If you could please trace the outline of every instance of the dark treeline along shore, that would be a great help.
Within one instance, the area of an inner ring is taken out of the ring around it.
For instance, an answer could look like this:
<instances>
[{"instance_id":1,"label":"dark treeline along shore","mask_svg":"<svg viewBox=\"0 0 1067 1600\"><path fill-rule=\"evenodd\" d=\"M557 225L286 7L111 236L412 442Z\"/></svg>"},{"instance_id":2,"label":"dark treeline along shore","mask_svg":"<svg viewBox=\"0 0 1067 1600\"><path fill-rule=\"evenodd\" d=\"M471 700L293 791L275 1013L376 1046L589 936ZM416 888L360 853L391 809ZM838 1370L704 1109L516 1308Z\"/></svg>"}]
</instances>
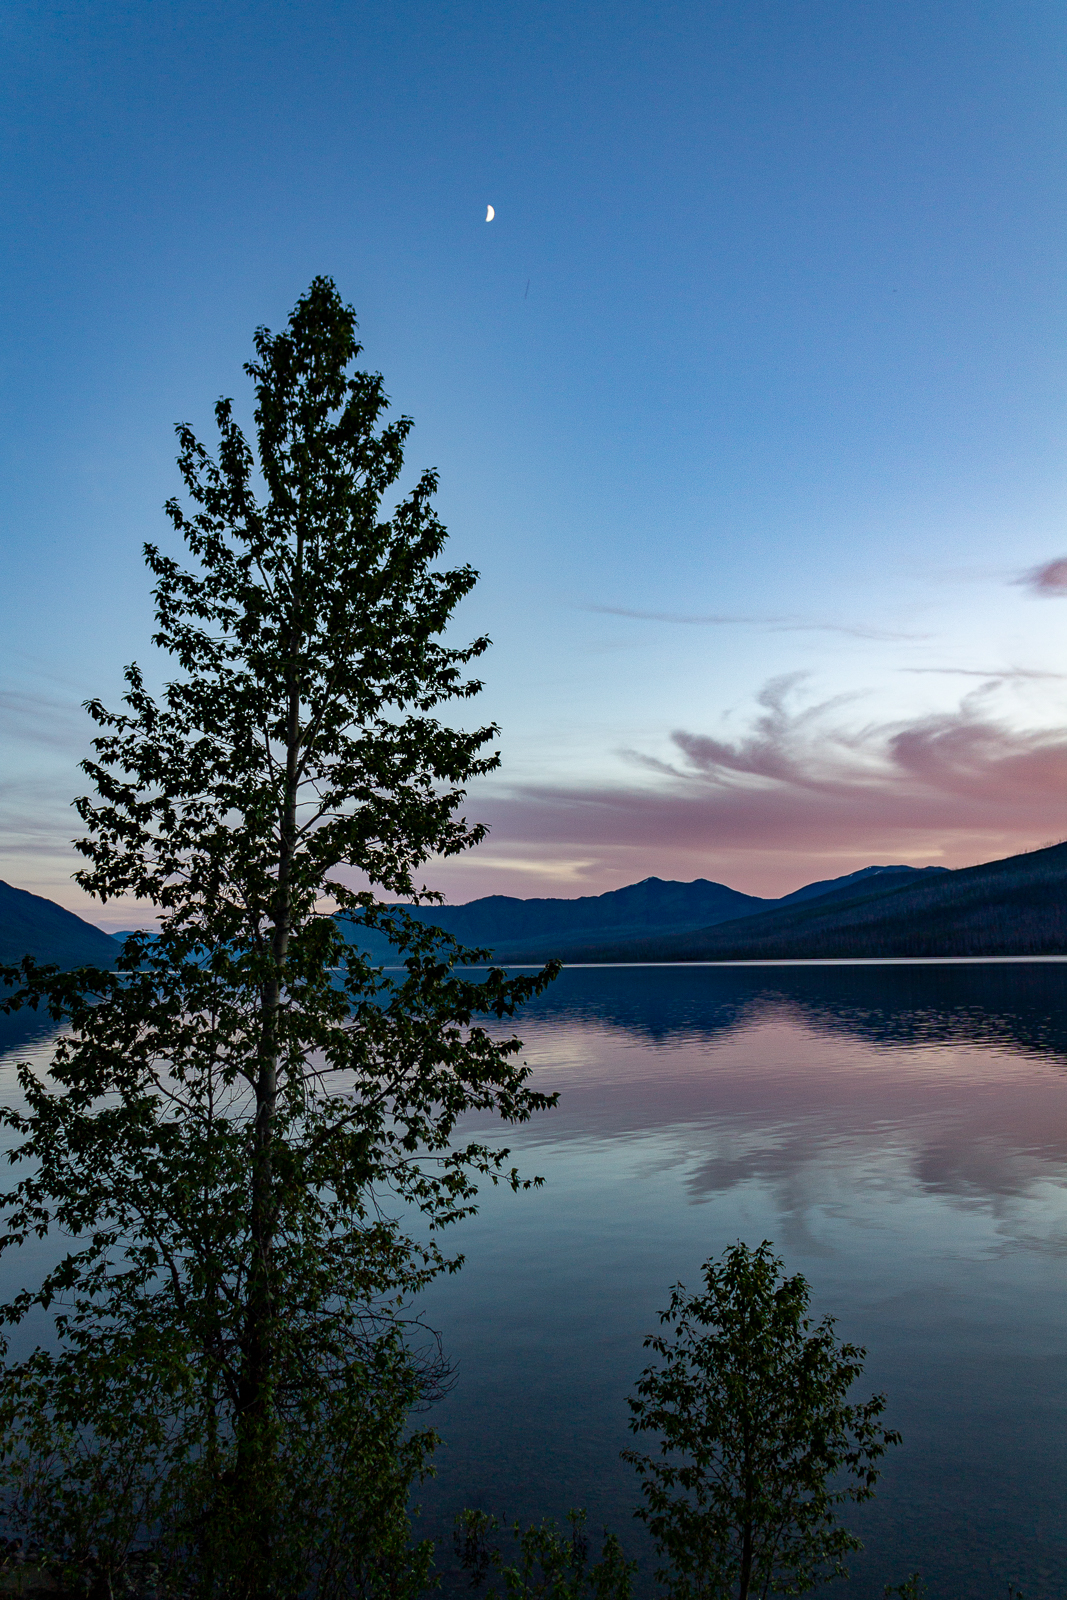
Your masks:
<instances>
[{"instance_id":1,"label":"dark treeline along shore","mask_svg":"<svg viewBox=\"0 0 1067 1600\"><path fill-rule=\"evenodd\" d=\"M679 962L668 988L636 989L626 971L605 971L593 992L565 969L546 993L528 1005L529 1016L581 1018L606 1023L654 1044L681 1037L724 1038L748 1025L754 1013L778 1002L825 1032L889 1045L962 1044L1001 1045L1046 1059L1059 1058L1067 1068L1067 1014L1063 1007L1063 968L1039 965L942 968L914 966L842 969L817 965L771 970L759 967L718 973ZM43 1011L0 1016L0 1052L54 1032L55 1022ZM110 964L116 942L82 922L86 935L84 960L100 957L101 949ZM25 894L0 884L0 907L9 894ZM49 908L53 903L26 894L23 898Z\"/></svg>"}]
</instances>

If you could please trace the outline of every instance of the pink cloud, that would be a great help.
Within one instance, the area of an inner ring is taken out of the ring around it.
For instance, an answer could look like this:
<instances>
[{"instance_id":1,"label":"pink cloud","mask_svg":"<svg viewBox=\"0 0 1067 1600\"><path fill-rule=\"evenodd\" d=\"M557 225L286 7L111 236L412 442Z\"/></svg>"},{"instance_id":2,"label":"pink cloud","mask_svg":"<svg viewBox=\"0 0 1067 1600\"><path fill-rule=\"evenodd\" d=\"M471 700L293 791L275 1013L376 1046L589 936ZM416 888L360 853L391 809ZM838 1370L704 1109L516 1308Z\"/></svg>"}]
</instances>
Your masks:
<instances>
[{"instance_id":1,"label":"pink cloud","mask_svg":"<svg viewBox=\"0 0 1067 1600\"><path fill-rule=\"evenodd\" d=\"M1067 558L1057 558L1030 570L1020 581L1038 595L1051 597L1067 595Z\"/></svg>"},{"instance_id":2,"label":"pink cloud","mask_svg":"<svg viewBox=\"0 0 1067 1600\"><path fill-rule=\"evenodd\" d=\"M477 851L427 867L425 879L455 902L495 893L529 896L595 894L651 875L681 879L710 877L751 893L775 897L807 882L890 861L958 866L1013 853L1067 836L1067 729L1020 730L991 715L986 690L979 687L950 712L857 728L849 696L810 706L798 703L799 674L766 684L750 725L733 740L687 728L674 731L670 759L632 754L632 779L585 785L546 782L472 792L464 808L467 817L491 824L491 838ZM48 784L52 806L43 791L8 830L9 880L59 900L90 920L117 927L139 925L144 916L120 904L103 910L65 882L70 850L58 854L54 841L68 839L73 825Z\"/></svg>"},{"instance_id":3,"label":"pink cloud","mask_svg":"<svg viewBox=\"0 0 1067 1600\"><path fill-rule=\"evenodd\" d=\"M765 688L753 729L733 742L679 729L673 736L676 762L637 759L635 782L595 786L527 785L467 807L493 827L489 846L448 867L443 884L452 900L492 892L527 895L591 893L646 876L719 878L749 892L775 896L813 879L888 860L959 865L1013 853L1067 835L1067 730L1017 730L986 714L980 691L966 698L956 711L851 731L838 724L840 702L790 711L791 680L779 680ZM491 868L494 851L509 863L522 854L537 868L538 877ZM572 865L557 887L550 882L553 859L585 862L576 876Z\"/></svg>"}]
</instances>

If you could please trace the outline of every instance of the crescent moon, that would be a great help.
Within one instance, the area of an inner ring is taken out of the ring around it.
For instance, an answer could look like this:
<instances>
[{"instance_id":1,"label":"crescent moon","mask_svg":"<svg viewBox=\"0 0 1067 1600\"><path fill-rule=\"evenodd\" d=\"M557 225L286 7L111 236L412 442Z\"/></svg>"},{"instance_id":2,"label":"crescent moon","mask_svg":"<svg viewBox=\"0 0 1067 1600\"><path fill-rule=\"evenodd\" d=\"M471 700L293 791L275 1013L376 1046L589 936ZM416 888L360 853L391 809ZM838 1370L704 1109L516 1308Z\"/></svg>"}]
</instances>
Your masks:
<instances>
[{"instance_id":1,"label":"crescent moon","mask_svg":"<svg viewBox=\"0 0 1067 1600\"><path fill-rule=\"evenodd\" d=\"M495 211L493 205L488 205L487 208L486 219L485 217L486 222L492 221L495 215Z\"/></svg>"}]
</instances>

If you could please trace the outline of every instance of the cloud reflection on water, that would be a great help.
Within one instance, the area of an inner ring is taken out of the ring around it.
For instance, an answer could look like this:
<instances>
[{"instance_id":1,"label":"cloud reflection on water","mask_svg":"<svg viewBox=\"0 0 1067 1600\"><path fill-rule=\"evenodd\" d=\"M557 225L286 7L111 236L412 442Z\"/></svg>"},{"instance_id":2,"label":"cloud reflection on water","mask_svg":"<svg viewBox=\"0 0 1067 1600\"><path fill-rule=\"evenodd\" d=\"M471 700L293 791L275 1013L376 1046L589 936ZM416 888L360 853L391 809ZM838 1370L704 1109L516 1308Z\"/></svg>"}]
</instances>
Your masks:
<instances>
[{"instance_id":1,"label":"cloud reflection on water","mask_svg":"<svg viewBox=\"0 0 1067 1600\"><path fill-rule=\"evenodd\" d=\"M747 1187L762 1187L780 1219L782 1242L822 1254L819 1219L848 1214L850 1225L885 1230L898 1209L919 1198L937 1199L959 1212L981 1209L991 1230L980 1246L983 1252L1022 1247L1067 1254L1067 1038L1062 1009L1067 973L1037 968L919 968L776 970L671 969L642 984L632 968L568 974L525 1023L526 1056L544 1086L562 1091L559 1111L507 1134L513 1146L561 1146L576 1140L637 1144L633 1157L643 1172L680 1168L687 1202L698 1205ZM976 1248L954 1238L952 1249Z\"/></svg>"}]
</instances>

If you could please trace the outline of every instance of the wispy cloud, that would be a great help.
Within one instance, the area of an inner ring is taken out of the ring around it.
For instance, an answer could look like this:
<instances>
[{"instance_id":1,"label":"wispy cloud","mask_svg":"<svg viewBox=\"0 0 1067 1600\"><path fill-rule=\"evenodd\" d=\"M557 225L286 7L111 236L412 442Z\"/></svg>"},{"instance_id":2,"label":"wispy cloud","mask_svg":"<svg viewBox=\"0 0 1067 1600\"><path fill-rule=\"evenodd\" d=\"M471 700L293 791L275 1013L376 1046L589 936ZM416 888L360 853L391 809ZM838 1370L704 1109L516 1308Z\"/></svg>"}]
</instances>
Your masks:
<instances>
[{"instance_id":1,"label":"wispy cloud","mask_svg":"<svg viewBox=\"0 0 1067 1600\"><path fill-rule=\"evenodd\" d=\"M0 733L7 740L46 747L67 752L87 745L89 724L85 712L69 700L27 691L0 690Z\"/></svg>"},{"instance_id":2,"label":"wispy cloud","mask_svg":"<svg viewBox=\"0 0 1067 1600\"><path fill-rule=\"evenodd\" d=\"M1067 673L1044 670L1013 667L984 669L940 666L908 666L898 670L914 674L930 674L979 678L991 685L1003 683L1048 680L1062 681L1067 680Z\"/></svg>"},{"instance_id":3,"label":"wispy cloud","mask_svg":"<svg viewBox=\"0 0 1067 1600\"><path fill-rule=\"evenodd\" d=\"M1067 730L1015 728L992 713L986 685L977 687L950 711L909 719L856 723L856 696L803 705L799 678L795 676L766 685L749 728L735 739L681 727L671 737L674 754L663 759L632 751L635 781L601 785L528 785L486 797L477 809L493 827L491 848L509 856L587 858L596 863L585 875L590 888L645 875L718 877L755 892L777 894L817 876L886 860L963 864L1012 852L1067 835Z\"/></svg>"},{"instance_id":4,"label":"wispy cloud","mask_svg":"<svg viewBox=\"0 0 1067 1600\"><path fill-rule=\"evenodd\" d=\"M812 620L797 616L774 616L723 614L690 614L644 610L596 604L590 604L581 608L589 612L638 620L699 627L750 626L769 632L808 632L837 634L853 638L878 641L917 641L929 638L927 634L887 630L860 624L847 624Z\"/></svg>"},{"instance_id":5,"label":"wispy cloud","mask_svg":"<svg viewBox=\"0 0 1067 1600\"><path fill-rule=\"evenodd\" d=\"M1067 595L1067 557L1054 559L1031 569L1015 581L1030 590L1034 594L1045 597L1061 597Z\"/></svg>"}]
</instances>

